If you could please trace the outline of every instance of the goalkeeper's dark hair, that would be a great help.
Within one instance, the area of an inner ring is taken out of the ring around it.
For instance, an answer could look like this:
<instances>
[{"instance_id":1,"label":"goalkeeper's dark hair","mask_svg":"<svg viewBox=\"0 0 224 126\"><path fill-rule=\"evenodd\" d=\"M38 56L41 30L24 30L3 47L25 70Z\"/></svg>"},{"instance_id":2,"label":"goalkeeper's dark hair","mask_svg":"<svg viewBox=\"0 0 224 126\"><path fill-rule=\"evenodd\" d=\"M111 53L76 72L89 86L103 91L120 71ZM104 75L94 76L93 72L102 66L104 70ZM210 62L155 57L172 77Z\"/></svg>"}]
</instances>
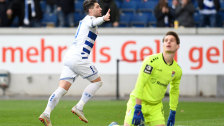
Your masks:
<instances>
[{"instance_id":1,"label":"goalkeeper's dark hair","mask_svg":"<svg viewBox=\"0 0 224 126\"><path fill-rule=\"evenodd\" d=\"M173 31L168 31L170 32L167 32L165 36L166 36L171 35L175 37L176 41L176 42L179 46L180 42L180 40L178 34L177 33ZM164 38L165 38L164 36L163 41L164 43Z\"/></svg>"},{"instance_id":2,"label":"goalkeeper's dark hair","mask_svg":"<svg viewBox=\"0 0 224 126\"><path fill-rule=\"evenodd\" d=\"M97 0L85 0L83 3L83 8L86 13L89 13L89 9L94 7L94 4L97 3Z\"/></svg>"}]
</instances>

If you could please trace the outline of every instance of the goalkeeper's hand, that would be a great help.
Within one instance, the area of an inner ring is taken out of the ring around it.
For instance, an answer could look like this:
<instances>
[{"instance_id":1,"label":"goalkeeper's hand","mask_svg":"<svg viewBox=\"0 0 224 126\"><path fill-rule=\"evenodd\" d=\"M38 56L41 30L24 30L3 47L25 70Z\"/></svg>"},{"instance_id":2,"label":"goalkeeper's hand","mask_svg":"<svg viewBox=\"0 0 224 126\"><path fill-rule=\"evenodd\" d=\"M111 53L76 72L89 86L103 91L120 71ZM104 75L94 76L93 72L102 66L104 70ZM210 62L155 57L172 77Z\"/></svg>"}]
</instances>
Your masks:
<instances>
[{"instance_id":1,"label":"goalkeeper's hand","mask_svg":"<svg viewBox=\"0 0 224 126\"><path fill-rule=\"evenodd\" d=\"M144 119L141 109L142 106L137 104L136 103L135 108L134 115L132 120L132 124L137 125L139 125L143 120L144 122Z\"/></svg>"},{"instance_id":2,"label":"goalkeeper's hand","mask_svg":"<svg viewBox=\"0 0 224 126\"><path fill-rule=\"evenodd\" d=\"M170 110L169 118L168 119L167 126L174 126L175 121L175 117L176 111Z\"/></svg>"}]
</instances>

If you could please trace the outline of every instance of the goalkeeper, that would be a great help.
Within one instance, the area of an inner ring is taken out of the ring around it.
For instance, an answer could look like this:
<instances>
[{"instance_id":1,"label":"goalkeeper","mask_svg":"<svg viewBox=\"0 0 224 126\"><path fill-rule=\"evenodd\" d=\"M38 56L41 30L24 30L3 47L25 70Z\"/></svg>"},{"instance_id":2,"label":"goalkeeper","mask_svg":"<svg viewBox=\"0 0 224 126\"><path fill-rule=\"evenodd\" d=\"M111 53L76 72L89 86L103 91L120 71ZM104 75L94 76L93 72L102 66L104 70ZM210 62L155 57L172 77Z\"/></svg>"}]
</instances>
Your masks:
<instances>
[{"instance_id":1,"label":"goalkeeper","mask_svg":"<svg viewBox=\"0 0 224 126\"><path fill-rule=\"evenodd\" d=\"M176 110L178 104L179 92L179 86L182 74L182 70L174 59L176 52L179 48L180 41L178 36L175 32L169 31L163 39L163 51L164 52L149 56L144 59L134 90L130 93L130 98L127 104L127 109L124 122L124 126L129 126L145 124L151 126L165 126L165 121L162 100L166 92L168 84L170 84L170 103L169 101L170 109L170 114L168 119L167 126L173 126L175 122L175 118Z\"/></svg>"}]
</instances>

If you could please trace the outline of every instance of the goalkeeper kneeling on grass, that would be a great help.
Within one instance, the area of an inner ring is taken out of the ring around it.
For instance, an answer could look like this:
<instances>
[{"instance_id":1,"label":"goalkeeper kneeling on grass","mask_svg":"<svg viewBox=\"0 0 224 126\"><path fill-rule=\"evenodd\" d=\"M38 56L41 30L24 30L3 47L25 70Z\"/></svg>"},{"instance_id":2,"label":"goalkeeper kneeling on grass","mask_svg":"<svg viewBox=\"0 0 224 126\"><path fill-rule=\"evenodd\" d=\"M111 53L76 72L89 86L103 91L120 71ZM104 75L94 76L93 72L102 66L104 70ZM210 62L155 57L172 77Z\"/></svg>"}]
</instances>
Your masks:
<instances>
[{"instance_id":1,"label":"goalkeeper kneeling on grass","mask_svg":"<svg viewBox=\"0 0 224 126\"><path fill-rule=\"evenodd\" d=\"M170 113L168 119L167 126L174 126L176 110L178 102L179 96L179 86L182 74L182 70L174 59L176 52L179 48L180 41L178 36L175 32L169 31L163 39L163 52L157 54L151 55L145 58L142 64L136 84L134 90L130 93L130 98L127 104L127 109L124 122L124 126L131 126L136 125L141 126L145 125L154 126L165 126L165 120L162 101L165 95L167 88L168 84L170 84L170 103L169 101L170 107Z\"/></svg>"}]
</instances>

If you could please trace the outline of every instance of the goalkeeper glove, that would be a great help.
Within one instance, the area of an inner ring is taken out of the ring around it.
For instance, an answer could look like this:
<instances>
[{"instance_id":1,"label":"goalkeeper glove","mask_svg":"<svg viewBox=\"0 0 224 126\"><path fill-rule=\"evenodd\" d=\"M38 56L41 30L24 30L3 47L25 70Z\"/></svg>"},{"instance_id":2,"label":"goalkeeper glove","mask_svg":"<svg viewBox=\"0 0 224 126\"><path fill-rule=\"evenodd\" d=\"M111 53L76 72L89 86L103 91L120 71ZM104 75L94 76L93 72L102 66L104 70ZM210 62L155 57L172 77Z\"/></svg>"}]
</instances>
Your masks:
<instances>
[{"instance_id":1,"label":"goalkeeper glove","mask_svg":"<svg viewBox=\"0 0 224 126\"><path fill-rule=\"evenodd\" d=\"M144 122L144 119L141 109L142 106L137 104L135 106L134 116L133 117L132 124L137 125L139 125L143 120Z\"/></svg>"},{"instance_id":2,"label":"goalkeeper glove","mask_svg":"<svg viewBox=\"0 0 224 126\"><path fill-rule=\"evenodd\" d=\"M169 118L168 119L167 126L174 126L175 121L175 117L176 111L170 110Z\"/></svg>"}]
</instances>

